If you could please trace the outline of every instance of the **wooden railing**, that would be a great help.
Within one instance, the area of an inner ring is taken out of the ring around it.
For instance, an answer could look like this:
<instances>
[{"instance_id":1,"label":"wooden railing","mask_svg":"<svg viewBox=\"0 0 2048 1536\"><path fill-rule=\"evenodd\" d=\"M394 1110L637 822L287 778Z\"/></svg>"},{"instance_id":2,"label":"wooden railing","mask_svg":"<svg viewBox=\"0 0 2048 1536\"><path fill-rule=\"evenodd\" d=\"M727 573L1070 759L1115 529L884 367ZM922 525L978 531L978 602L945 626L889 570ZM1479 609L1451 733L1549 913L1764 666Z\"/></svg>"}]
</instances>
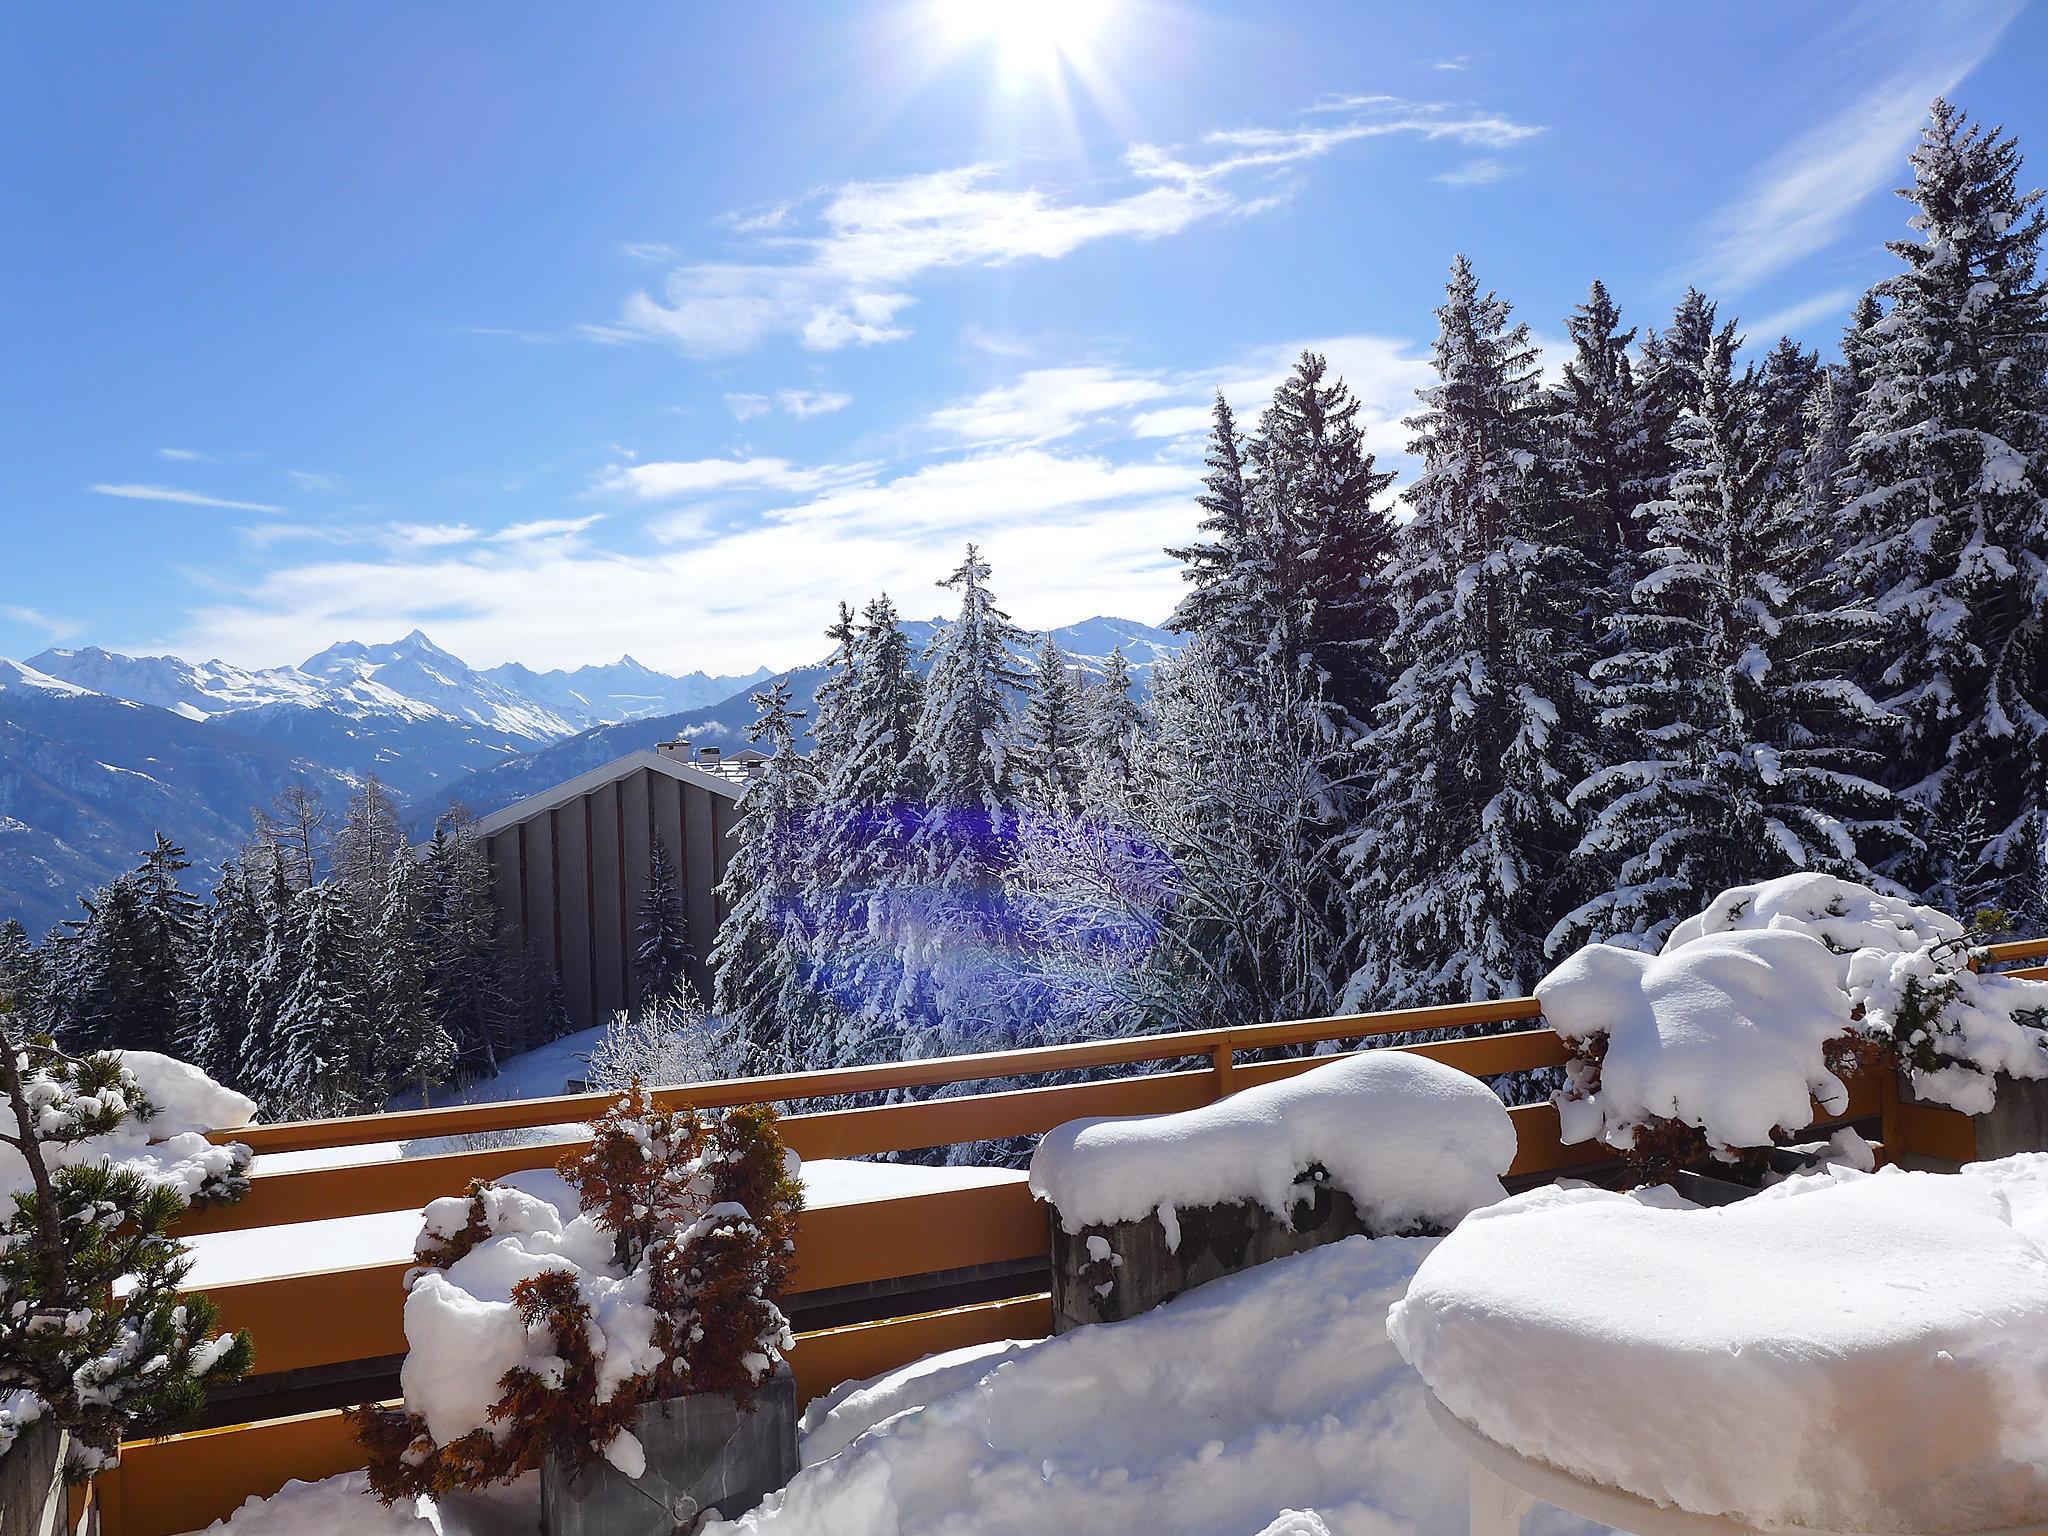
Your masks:
<instances>
[{"instance_id":1,"label":"wooden railing","mask_svg":"<svg viewBox=\"0 0 2048 1536\"><path fill-rule=\"evenodd\" d=\"M1535 999L1513 999L1167 1034L661 1088L659 1102L711 1108L761 1102L791 1105L980 1086L979 1092L786 1114L784 1137L805 1160L910 1151L1037 1134L1078 1116L1150 1114L1194 1108L1241 1088L1290 1076L1332 1059L1331 1054L1272 1058L1270 1052L1538 1021ZM580 1123L602 1111L611 1095L587 1094L260 1126L216 1133L258 1152L250 1195L236 1205L188 1213L179 1230L194 1236L407 1209L515 1170L549 1166L581 1142L535 1144L275 1172L263 1169L265 1155ZM1047 1257L1048 1222L1019 1180L821 1206L799 1220L794 1297ZM337 1412L323 1410L131 1444L98 1486L105 1536L167 1536L199 1528L290 1478L316 1478L363 1465L363 1457ZM208 1286L225 1326L249 1330L264 1375L325 1369L403 1352L401 1263L386 1262ZM800 1333L791 1360L805 1398L940 1350L1003 1338L1043 1336L1051 1322L1047 1295L1026 1285L1026 1295ZM1567 1053L1553 1032L1540 1028L1375 1047L1426 1056L1482 1078L1561 1065ZM1854 1081L1845 1119L1881 1118L1887 1144L1967 1157L1970 1123L1949 1111L1899 1104L1888 1073ZM1519 1142L1512 1174L1534 1179L1605 1162L1604 1148L1561 1143L1555 1108L1542 1102L1509 1109ZM1994 946L1987 959L2004 968L2048 959L2048 940ZM1029 1085L1043 1076L1160 1067L1097 1080Z\"/></svg>"}]
</instances>

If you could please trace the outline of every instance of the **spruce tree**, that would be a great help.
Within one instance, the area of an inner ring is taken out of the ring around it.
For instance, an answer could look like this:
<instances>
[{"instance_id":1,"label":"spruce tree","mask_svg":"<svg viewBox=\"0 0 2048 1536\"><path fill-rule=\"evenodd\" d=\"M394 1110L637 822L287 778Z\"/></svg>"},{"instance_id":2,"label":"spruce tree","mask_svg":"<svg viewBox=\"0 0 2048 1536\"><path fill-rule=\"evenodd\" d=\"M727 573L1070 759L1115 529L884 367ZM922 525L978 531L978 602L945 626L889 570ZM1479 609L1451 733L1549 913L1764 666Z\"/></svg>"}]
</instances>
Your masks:
<instances>
[{"instance_id":1,"label":"spruce tree","mask_svg":"<svg viewBox=\"0 0 2048 1536\"><path fill-rule=\"evenodd\" d=\"M1733 349L1737 345L1733 321L1717 324L1717 307L1696 289L1689 287L1677 306L1670 326L1646 334L1635 370L1640 412L1639 460L1628 499L1633 508L1670 497L1672 480L1681 467L1678 437L1682 418L1700 407L1709 352L1718 337ZM1647 528L1640 515L1635 517L1635 549L1641 551Z\"/></svg>"},{"instance_id":2,"label":"spruce tree","mask_svg":"<svg viewBox=\"0 0 2048 1536\"><path fill-rule=\"evenodd\" d=\"M258 892L252 889L243 866L231 859L223 866L204 925L204 935L194 973L192 1026L184 1056L215 1080L240 1090L244 1085L251 1028L250 1005L253 971L263 957L266 924Z\"/></svg>"},{"instance_id":3,"label":"spruce tree","mask_svg":"<svg viewBox=\"0 0 2048 1536\"><path fill-rule=\"evenodd\" d=\"M796 732L803 714L791 708L788 681L779 677L751 698L758 713L748 737L770 755L761 775L751 781L741 802L734 848L718 890L727 909L711 957L717 1012L745 1036L754 1058L770 1071L819 1066L821 1045L806 1026L814 1020L813 995L805 965L811 939L799 871L818 794L811 765L796 749Z\"/></svg>"},{"instance_id":4,"label":"spruce tree","mask_svg":"<svg viewBox=\"0 0 2048 1536\"><path fill-rule=\"evenodd\" d=\"M1166 551L1183 564L1182 577L1191 584L1169 620L1170 629L1207 636L1213 649L1234 664L1245 664L1265 650L1269 629L1264 549L1247 488L1246 446L1230 406L1219 391L1213 406L1202 493L1198 497L1200 542Z\"/></svg>"},{"instance_id":5,"label":"spruce tree","mask_svg":"<svg viewBox=\"0 0 2048 1536\"><path fill-rule=\"evenodd\" d=\"M1408 498L1413 511L1392 574L1401 616L1389 650L1400 671L1369 740L1365 823L1347 850L1362 907L1377 916L1372 949L1349 988L1360 1006L1402 1006L1525 994L1546 968L1542 942L1564 909L1575 825L1566 797L1598 759L1585 671L1589 663L1584 614L1610 573L1613 501L1559 495L1544 454L1545 410L1527 325L1509 323L1509 306L1480 285L1463 256L1454 263L1432 356L1439 383L1423 391L1412 449L1424 467ZM1595 321L1612 363L1611 311Z\"/></svg>"},{"instance_id":6,"label":"spruce tree","mask_svg":"<svg viewBox=\"0 0 2048 1536\"><path fill-rule=\"evenodd\" d=\"M1085 755L1086 726L1084 722L1082 687L1049 631L1041 639L1024 703L1019 745L1021 804L1052 819L1070 817L1079 810Z\"/></svg>"},{"instance_id":7,"label":"spruce tree","mask_svg":"<svg viewBox=\"0 0 2048 1536\"><path fill-rule=\"evenodd\" d=\"M363 1095L373 1108L398 1093L417 1091L421 1107L427 1107L432 1089L449 1079L456 1064L456 1045L437 1015L429 977L423 904L424 868L410 850L400 845L388 855L381 894L364 938L363 976L366 991L368 1054L373 1073Z\"/></svg>"},{"instance_id":8,"label":"spruce tree","mask_svg":"<svg viewBox=\"0 0 2048 1536\"><path fill-rule=\"evenodd\" d=\"M1084 702L1085 738L1082 807L1091 815L1127 820L1134 809L1138 784L1138 762L1147 725L1147 714L1133 697L1133 684L1127 659L1118 645L1107 655L1102 679L1086 691Z\"/></svg>"},{"instance_id":9,"label":"spruce tree","mask_svg":"<svg viewBox=\"0 0 2048 1536\"><path fill-rule=\"evenodd\" d=\"M387 874L392 856L406 845L400 829L396 804L373 772L366 776L349 802L333 844L333 871L356 910L359 922L372 922L387 892Z\"/></svg>"},{"instance_id":10,"label":"spruce tree","mask_svg":"<svg viewBox=\"0 0 2048 1536\"><path fill-rule=\"evenodd\" d=\"M2044 223L2040 191L2020 192L2016 142L1938 100L1912 159L1913 238L1888 243L1904 269L1877 285L1889 311L1872 329L1868 371L1847 478L1854 497L1845 512L1856 536L1844 560L1859 592L1886 620L1882 652L1870 672L1874 692L1905 721L1887 780L1918 812L1925 846L1896 865L1896 873L1927 899L1954 910L1997 905L2040 923L2027 872L2038 865L2048 801L2048 298L2038 267Z\"/></svg>"},{"instance_id":11,"label":"spruce tree","mask_svg":"<svg viewBox=\"0 0 2048 1536\"><path fill-rule=\"evenodd\" d=\"M645 1007L678 1000L688 987L688 969L691 955L686 915L678 877L664 838L658 834L651 836L649 865L636 916L635 973L638 981L636 1006Z\"/></svg>"},{"instance_id":12,"label":"spruce tree","mask_svg":"<svg viewBox=\"0 0 2048 1536\"><path fill-rule=\"evenodd\" d=\"M1574 524L1575 543L1604 570L1611 592L1627 588L1627 555L1636 548L1633 514L1643 455L1642 409L1629 353L1637 331L1621 328L1619 311L1602 283L1594 280L1587 299L1564 322L1574 350L1545 399L1554 492Z\"/></svg>"},{"instance_id":13,"label":"spruce tree","mask_svg":"<svg viewBox=\"0 0 2048 1536\"><path fill-rule=\"evenodd\" d=\"M281 1113L294 1118L356 1114L378 1102L360 936L349 901L337 885L324 880L294 895L295 927L299 943L296 974L280 1006L274 1037L274 1105Z\"/></svg>"},{"instance_id":14,"label":"spruce tree","mask_svg":"<svg viewBox=\"0 0 2048 1536\"><path fill-rule=\"evenodd\" d=\"M1647 505L1647 569L1621 619L1628 647L1593 669L1608 714L1631 747L1629 755L1589 776L1573 793L1593 813L1578 852L1616 870L1616 887L1566 918L1555 938L1594 937L1655 948L1674 922L1729 886L1807 868L1869 881L1864 846L1898 834L1891 797L1868 777L1877 762L1863 742L1886 727L1886 715L1853 680L1873 633L1869 615L1839 606L1829 578L1826 541L1812 525L1798 482L1799 384L1811 369L1785 352L1772 360L1795 377L1774 381L1772 365L1733 372L1733 338L1724 332L1710 342L1699 405L1673 431L1678 461L1670 498Z\"/></svg>"},{"instance_id":15,"label":"spruce tree","mask_svg":"<svg viewBox=\"0 0 2048 1536\"><path fill-rule=\"evenodd\" d=\"M299 913L287 859L270 857L262 865L260 911L263 936L248 976L247 1029L242 1041L240 1062L233 1079L242 1090L271 1107L278 1090L281 1063L277 1052L279 1015L297 979L300 951L297 921Z\"/></svg>"}]
</instances>

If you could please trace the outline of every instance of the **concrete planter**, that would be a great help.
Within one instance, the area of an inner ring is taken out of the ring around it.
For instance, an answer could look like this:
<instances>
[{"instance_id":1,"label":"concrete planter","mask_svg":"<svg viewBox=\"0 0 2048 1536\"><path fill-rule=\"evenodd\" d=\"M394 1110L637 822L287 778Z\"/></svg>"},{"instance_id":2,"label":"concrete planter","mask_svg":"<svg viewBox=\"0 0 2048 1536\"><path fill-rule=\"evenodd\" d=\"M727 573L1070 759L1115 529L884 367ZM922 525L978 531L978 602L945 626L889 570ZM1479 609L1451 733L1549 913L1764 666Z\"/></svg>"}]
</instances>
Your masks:
<instances>
[{"instance_id":1,"label":"concrete planter","mask_svg":"<svg viewBox=\"0 0 2048 1536\"><path fill-rule=\"evenodd\" d=\"M757 1389L748 1412L740 1413L731 1397L720 1394L696 1394L645 1404L633 1429L646 1453L646 1473L632 1480L601 1460L571 1476L553 1455L542 1465L542 1536L669 1536L694 1530L706 1516L735 1518L787 1483L798 1469L796 1388L793 1376L785 1366Z\"/></svg>"},{"instance_id":2,"label":"concrete planter","mask_svg":"<svg viewBox=\"0 0 2048 1536\"><path fill-rule=\"evenodd\" d=\"M63 1468L69 1437L53 1424L45 1422L31 1425L0 1460L0 1536L90 1536L98 1530L97 1517L86 1498L75 1497L64 1481Z\"/></svg>"},{"instance_id":3,"label":"concrete planter","mask_svg":"<svg viewBox=\"0 0 2048 1536\"><path fill-rule=\"evenodd\" d=\"M1166 1230L1156 1213L1137 1220L1085 1227L1073 1234L1066 1233L1056 1209L1051 1214L1053 1332L1058 1334L1089 1323L1118 1321L1139 1315L1203 1283L1279 1257L1303 1252L1353 1235L1372 1234L1348 1195L1329 1186L1319 1170L1311 1170L1313 1196L1297 1201L1284 1221L1259 1204L1242 1201L1176 1211L1177 1242L1169 1248Z\"/></svg>"},{"instance_id":4,"label":"concrete planter","mask_svg":"<svg viewBox=\"0 0 2048 1536\"><path fill-rule=\"evenodd\" d=\"M1968 1117L1974 1136L1973 1161L1995 1160L2018 1153L2048 1151L2048 1080L2021 1080L2002 1075L1997 1078L1994 1108L1987 1114ZM1898 1159L1906 1167L1951 1173L1962 1165L1958 1159L1916 1152ZM1920 1103L1904 1073L1899 1078L1899 1096L1903 1103Z\"/></svg>"}]
</instances>

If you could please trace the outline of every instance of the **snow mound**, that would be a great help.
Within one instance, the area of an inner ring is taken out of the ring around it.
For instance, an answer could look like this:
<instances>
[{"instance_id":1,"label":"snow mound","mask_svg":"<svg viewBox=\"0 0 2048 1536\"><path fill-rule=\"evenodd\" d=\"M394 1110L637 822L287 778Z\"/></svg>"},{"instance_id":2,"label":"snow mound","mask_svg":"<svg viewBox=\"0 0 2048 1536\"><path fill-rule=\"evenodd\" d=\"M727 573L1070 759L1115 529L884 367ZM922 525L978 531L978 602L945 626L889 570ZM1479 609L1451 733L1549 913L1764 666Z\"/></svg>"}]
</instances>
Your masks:
<instances>
[{"instance_id":1,"label":"snow mound","mask_svg":"<svg viewBox=\"0 0 2048 1536\"><path fill-rule=\"evenodd\" d=\"M2048 1254L2014 1225L2001 1177L2048 1193L2048 1165L2007 1174L1823 1171L1723 1209L1667 1210L1594 1189L1541 1189L1478 1212L1437 1246L1388 1320L1393 1341L1447 1408L1488 1438L1577 1475L1698 1513L1840 1530L1962 1532L2048 1519Z\"/></svg>"},{"instance_id":2,"label":"snow mound","mask_svg":"<svg viewBox=\"0 0 2048 1536\"><path fill-rule=\"evenodd\" d=\"M799 1426L801 1462L805 1467L830 1458L860 1436L898 1414L978 1383L1002 1361L1040 1347L1044 1340L1006 1340L974 1345L936 1354L877 1377L845 1383L807 1405Z\"/></svg>"},{"instance_id":3,"label":"snow mound","mask_svg":"<svg viewBox=\"0 0 2048 1536\"><path fill-rule=\"evenodd\" d=\"M258 1108L252 1100L219 1084L195 1067L157 1052L129 1050L113 1052L139 1092L156 1108L146 1123L130 1118L112 1133L70 1143L48 1143L42 1149L47 1162L53 1167L81 1167L100 1162L134 1171L148 1181L173 1186L188 1201L238 1178L250 1160L247 1149L237 1145L217 1146L207 1140L204 1131L241 1128L250 1124ZM0 1200L31 1187L28 1166L17 1149L0 1143Z\"/></svg>"},{"instance_id":4,"label":"snow mound","mask_svg":"<svg viewBox=\"0 0 2048 1536\"><path fill-rule=\"evenodd\" d=\"M1448 1536L1465 1530L1466 1473L1459 1456L1427 1420L1421 1388L1386 1339L1385 1316L1434 1240L1353 1238L1211 1283L1130 1322L1084 1328L987 1363L970 1384L888 1417L824 1460L813 1459L787 1488L740 1521L711 1526L704 1536L839 1536L853 1531L909 1536L1040 1536L1047 1532L1173 1531L1183 1536L1245 1536L1266 1528L1308 1533L1301 1512L1314 1510L1332 1532ZM888 1377L867 1390L890 1392Z\"/></svg>"},{"instance_id":5,"label":"snow mound","mask_svg":"<svg viewBox=\"0 0 2048 1536\"><path fill-rule=\"evenodd\" d=\"M365 1472L355 1471L316 1481L293 1480L268 1498L252 1497L228 1517L207 1529L233 1536L538 1536L540 1524L538 1473L528 1473L511 1485L418 1500L403 1497L387 1507L372 1495Z\"/></svg>"},{"instance_id":6,"label":"snow mound","mask_svg":"<svg viewBox=\"0 0 2048 1536\"><path fill-rule=\"evenodd\" d=\"M1997 1076L2048 1077L2044 1036L2025 1021L2048 1007L2048 984L1967 970L1964 929L1952 917L1832 876L1804 873L1731 889L1674 928L1661 953L1652 956L1606 944L1589 945L1564 960L1535 988L1547 1023L1576 1050L1557 1101L1566 1142L1599 1139L1627 1151L1646 1122L1671 1119L1700 1129L1719 1155L1766 1144L1811 1122L1810 1095L1830 1114L1846 1109L1847 1092L1831 1061L1860 1037L1898 1055L1920 1097L1976 1114L1992 1107Z\"/></svg>"},{"instance_id":7,"label":"snow mound","mask_svg":"<svg viewBox=\"0 0 2048 1536\"><path fill-rule=\"evenodd\" d=\"M1159 1213L1173 1244L1177 1209L1252 1199L1285 1219L1306 1170L1319 1164L1376 1230L1396 1231L1422 1225L1442 1228L1503 1196L1499 1178L1516 1154L1516 1134L1505 1107L1484 1083L1440 1063L1407 1053L1376 1051L1345 1058L1280 1081L1250 1088L1200 1109L1151 1117L1078 1120L1044 1135L1031 1161L1030 1188L1056 1208L1066 1231Z\"/></svg>"}]
</instances>

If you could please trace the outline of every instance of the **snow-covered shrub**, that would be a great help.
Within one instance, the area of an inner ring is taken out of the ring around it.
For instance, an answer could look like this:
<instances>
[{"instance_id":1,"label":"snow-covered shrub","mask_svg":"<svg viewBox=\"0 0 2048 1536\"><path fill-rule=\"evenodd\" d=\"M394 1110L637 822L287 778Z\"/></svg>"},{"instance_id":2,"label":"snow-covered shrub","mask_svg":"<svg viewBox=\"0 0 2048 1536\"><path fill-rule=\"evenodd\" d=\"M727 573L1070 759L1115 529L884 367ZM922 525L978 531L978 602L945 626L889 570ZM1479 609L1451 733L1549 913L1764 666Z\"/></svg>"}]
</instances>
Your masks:
<instances>
[{"instance_id":1,"label":"snow-covered shrub","mask_svg":"<svg viewBox=\"0 0 2048 1536\"><path fill-rule=\"evenodd\" d=\"M2048 1078L2048 984L1970 970L1973 933L1952 917L1835 877L1809 872L1731 889L1675 927L1658 955L1595 943L1568 957L1536 987L1546 1020L1573 1050L1565 1087L1557 1096L1565 1140L1602 1139L1650 1174L1712 1157L1727 1162L1782 1139L1811 1121L1811 1099L1832 1114L1847 1108L1846 1074L1857 1067L1897 1061L1921 1097L1976 1114L1992 1107L1996 1077Z\"/></svg>"},{"instance_id":2,"label":"snow-covered shrub","mask_svg":"<svg viewBox=\"0 0 2048 1536\"><path fill-rule=\"evenodd\" d=\"M358 1409L355 1424L371 1455L371 1484L385 1501L508 1479L549 1451L580 1467L602 1456L631 1477L644 1471L644 1452L629 1428L642 1403L689 1393L732 1393L744 1403L792 1343L778 1300L787 1281L800 1189L768 1108L660 1110L637 1083L592 1126L592 1144L550 1172L519 1174L428 1205L404 1311L409 1353L401 1374L403 1409Z\"/></svg>"},{"instance_id":3,"label":"snow-covered shrub","mask_svg":"<svg viewBox=\"0 0 2048 1536\"><path fill-rule=\"evenodd\" d=\"M248 1148L212 1145L200 1132L205 1126L245 1124L254 1106L186 1065L146 1051L69 1056L43 1036L17 1040L0 1005L0 1304L0 1454L29 1422L50 1416L73 1436L68 1474L82 1477L110 1461L122 1438L179 1427L201 1406L208 1387L246 1373L252 1352L243 1334L213 1336L215 1311L205 1298L180 1294L191 1260L168 1230L190 1204L237 1199L247 1190Z\"/></svg>"},{"instance_id":4,"label":"snow-covered shrub","mask_svg":"<svg viewBox=\"0 0 2048 1536\"><path fill-rule=\"evenodd\" d=\"M614 1013L588 1057L586 1078L591 1091L627 1092L635 1082L661 1086L718 1080L745 1075L750 1056L747 1039L727 1021L712 1018L685 981L674 995L661 997L634 1010Z\"/></svg>"}]
</instances>

